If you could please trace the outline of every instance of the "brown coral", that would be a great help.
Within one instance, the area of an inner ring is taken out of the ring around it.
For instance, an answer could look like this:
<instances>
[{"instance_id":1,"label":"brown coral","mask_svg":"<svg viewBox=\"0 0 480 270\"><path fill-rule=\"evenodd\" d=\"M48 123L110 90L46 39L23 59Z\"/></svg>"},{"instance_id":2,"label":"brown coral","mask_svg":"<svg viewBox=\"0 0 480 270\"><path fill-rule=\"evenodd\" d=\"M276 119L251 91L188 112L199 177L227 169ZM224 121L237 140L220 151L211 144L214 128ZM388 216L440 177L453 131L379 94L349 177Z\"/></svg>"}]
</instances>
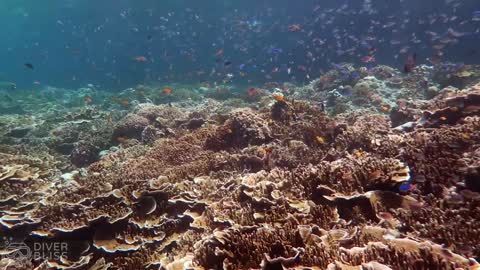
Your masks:
<instances>
[{"instance_id":1,"label":"brown coral","mask_svg":"<svg viewBox=\"0 0 480 270\"><path fill-rule=\"evenodd\" d=\"M249 145L256 145L266 143L273 139L270 130L266 121L250 110L239 110L232 112L231 117L224 124L224 125L217 128L216 134L208 138L206 142L206 146L208 149L217 150L232 148L243 148Z\"/></svg>"}]
</instances>

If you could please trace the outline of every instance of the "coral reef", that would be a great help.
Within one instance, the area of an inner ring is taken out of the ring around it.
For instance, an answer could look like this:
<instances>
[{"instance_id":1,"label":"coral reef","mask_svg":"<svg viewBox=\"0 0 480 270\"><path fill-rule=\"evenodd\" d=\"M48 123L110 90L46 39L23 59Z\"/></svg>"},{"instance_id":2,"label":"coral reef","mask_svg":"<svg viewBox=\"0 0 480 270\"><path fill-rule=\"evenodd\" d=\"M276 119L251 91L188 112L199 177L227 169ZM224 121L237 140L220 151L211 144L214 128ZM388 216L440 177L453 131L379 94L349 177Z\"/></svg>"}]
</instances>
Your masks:
<instances>
[{"instance_id":1,"label":"coral reef","mask_svg":"<svg viewBox=\"0 0 480 270\"><path fill-rule=\"evenodd\" d=\"M341 64L323 77L304 87L295 87L282 98L274 99L264 94L251 106L238 108L238 99L223 102L207 99L153 105L153 90L145 86L139 87L143 94L116 114L107 113L106 107L89 105L71 108L67 114L46 110L41 121L27 114L1 117L0 154L0 232L30 244L39 241L57 241L67 243L70 252L66 257L32 261L30 266L8 257L0 259L0 266L34 269L379 269L478 269L480 252L479 208L480 196L480 84L470 84L462 89L442 88L430 79L433 68L419 67L413 74L403 75L391 68L382 66L369 70ZM137 95L138 91L126 90L120 94L121 98ZM18 251L0 246L0 255ZM91 89L85 91L93 95L97 92Z\"/></svg>"}]
</instances>

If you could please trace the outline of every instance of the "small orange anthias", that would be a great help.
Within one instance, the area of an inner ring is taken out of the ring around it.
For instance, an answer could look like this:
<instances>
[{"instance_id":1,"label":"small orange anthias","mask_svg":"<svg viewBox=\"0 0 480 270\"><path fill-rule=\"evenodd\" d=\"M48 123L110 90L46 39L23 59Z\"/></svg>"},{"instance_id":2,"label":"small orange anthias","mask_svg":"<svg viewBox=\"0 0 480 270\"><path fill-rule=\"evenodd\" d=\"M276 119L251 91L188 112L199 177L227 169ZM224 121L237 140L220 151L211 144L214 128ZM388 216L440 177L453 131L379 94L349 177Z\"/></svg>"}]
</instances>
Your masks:
<instances>
[{"instance_id":1,"label":"small orange anthias","mask_svg":"<svg viewBox=\"0 0 480 270\"><path fill-rule=\"evenodd\" d=\"M91 97L87 96L85 97L84 98L84 102L88 104L89 102L90 104L93 100Z\"/></svg>"},{"instance_id":2,"label":"small orange anthias","mask_svg":"<svg viewBox=\"0 0 480 270\"><path fill-rule=\"evenodd\" d=\"M385 112L389 112L391 110L391 106L389 104L385 104L380 106L380 111Z\"/></svg>"},{"instance_id":3,"label":"small orange anthias","mask_svg":"<svg viewBox=\"0 0 480 270\"><path fill-rule=\"evenodd\" d=\"M125 106L129 106L130 103L128 99L124 99L120 101L120 103L121 105L127 107Z\"/></svg>"},{"instance_id":4,"label":"small orange anthias","mask_svg":"<svg viewBox=\"0 0 480 270\"><path fill-rule=\"evenodd\" d=\"M147 62L147 58L144 56L135 56L137 57L133 57L132 60L138 62Z\"/></svg>"},{"instance_id":5,"label":"small orange anthias","mask_svg":"<svg viewBox=\"0 0 480 270\"><path fill-rule=\"evenodd\" d=\"M278 102L285 102L286 100L284 96L282 94L278 93L274 93L272 96L272 98Z\"/></svg>"},{"instance_id":6,"label":"small orange anthias","mask_svg":"<svg viewBox=\"0 0 480 270\"><path fill-rule=\"evenodd\" d=\"M318 144L322 145L326 143L326 141L324 137L320 136L316 136L315 139Z\"/></svg>"},{"instance_id":7,"label":"small orange anthias","mask_svg":"<svg viewBox=\"0 0 480 270\"><path fill-rule=\"evenodd\" d=\"M257 89L252 87L252 88L247 89L247 94L250 98L251 97L258 95L258 91Z\"/></svg>"},{"instance_id":8,"label":"small orange anthias","mask_svg":"<svg viewBox=\"0 0 480 270\"><path fill-rule=\"evenodd\" d=\"M291 25L288 27L289 31L296 32L294 31L299 31L301 30L301 26L298 24L295 24Z\"/></svg>"},{"instance_id":9,"label":"small orange anthias","mask_svg":"<svg viewBox=\"0 0 480 270\"><path fill-rule=\"evenodd\" d=\"M162 93L168 95L172 93L174 91L170 88L164 88L162 91Z\"/></svg>"}]
</instances>

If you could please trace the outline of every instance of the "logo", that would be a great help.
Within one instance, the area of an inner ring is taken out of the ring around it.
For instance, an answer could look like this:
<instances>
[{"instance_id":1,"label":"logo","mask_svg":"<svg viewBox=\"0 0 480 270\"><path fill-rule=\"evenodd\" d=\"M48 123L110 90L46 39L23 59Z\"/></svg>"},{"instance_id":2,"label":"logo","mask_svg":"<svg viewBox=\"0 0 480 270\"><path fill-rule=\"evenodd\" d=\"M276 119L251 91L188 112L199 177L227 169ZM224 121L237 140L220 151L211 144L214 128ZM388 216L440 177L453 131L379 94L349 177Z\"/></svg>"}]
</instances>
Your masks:
<instances>
[{"instance_id":1,"label":"logo","mask_svg":"<svg viewBox=\"0 0 480 270\"><path fill-rule=\"evenodd\" d=\"M0 259L6 258L11 260L15 262L16 266L29 266L32 260L43 260L47 259L52 260L58 260L62 257L68 257L68 244L64 242L41 241L31 242L26 243L18 240L11 237L4 237L0 239L0 247L3 251L0 255Z\"/></svg>"},{"instance_id":2,"label":"logo","mask_svg":"<svg viewBox=\"0 0 480 270\"><path fill-rule=\"evenodd\" d=\"M0 258L5 258L13 260L17 266L21 265L28 266L33 255L31 250L29 246L28 246L23 242L17 242L11 237L3 237L1 240L0 246L4 251Z\"/></svg>"}]
</instances>

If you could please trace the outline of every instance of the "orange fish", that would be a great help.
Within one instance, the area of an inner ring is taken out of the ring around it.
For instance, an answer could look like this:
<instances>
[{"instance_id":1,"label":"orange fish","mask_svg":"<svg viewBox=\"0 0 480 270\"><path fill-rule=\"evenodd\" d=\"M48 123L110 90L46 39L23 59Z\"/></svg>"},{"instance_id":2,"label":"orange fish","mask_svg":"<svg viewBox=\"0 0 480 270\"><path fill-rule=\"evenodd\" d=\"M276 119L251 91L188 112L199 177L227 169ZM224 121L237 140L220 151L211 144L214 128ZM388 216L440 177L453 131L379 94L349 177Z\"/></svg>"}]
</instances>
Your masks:
<instances>
[{"instance_id":1,"label":"orange fish","mask_svg":"<svg viewBox=\"0 0 480 270\"><path fill-rule=\"evenodd\" d=\"M391 213L387 212L379 212L377 215L377 217L383 219L387 220L391 220L394 219L393 215Z\"/></svg>"},{"instance_id":2,"label":"orange fish","mask_svg":"<svg viewBox=\"0 0 480 270\"><path fill-rule=\"evenodd\" d=\"M324 142L326 142L324 137L318 136L316 136L315 139L317 143L321 145L324 144L326 143Z\"/></svg>"},{"instance_id":3,"label":"orange fish","mask_svg":"<svg viewBox=\"0 0 480 270\"><path fill-rule=\"evenodd\" d=\"M247 95L250 97L256 96L258 93L257 89L255 88L251 88L247 89Z\"/></svg>"},{"instance_id":4,"label":"orange fish","mask_svg":"<svg viewBox=\"0 0 480 270\"><path fill-rule=\"evenodd\" d=\"M125 99L123 100L121 100L120 103L121 105L127 107L125 106L129 106L129 100Z\"/></svg>"},{"instance_id":5,"label":"orange fish","mask_svg":"<svg viewBox=\"0 0 480 270\"><path fill-rule=\"evenodd\" d=\"M215 54L215 56L219 56L224 54L224 50L222 49L218 50Z\"/></svg>"},{"instance_id":6,"label":"orange fish","mask_svg":"<svg viewBox=\"0 0 480 270\"><path fill-rule=\"evenodd\" d=\"M173 90L170 88L164 88L162 91L162 93L168 95L172 94Z\"/></svg>"},{"instance_id":7,"label":"orange fish","mask_svg":"<svg viewBox=\"0 0 480 270\"><path fill-rule=\"evenodd\" d=\"M144 56L137 56L131 59L134 61L139 62L147 62L147 58Z\"/></svg>"},{"instance_id":8,"label":"orange fish","mask_svg":"<svg viewBox=\"0 0 480 270\"><path fill-rule=\"evenodd\" d=\"M87 103L87 104L92 102L94 100L92 98L87 96L88 97L84 97L84 102Z\"/></svg>"},{"instance_id":9,"label":"orange fish","mask_svg":"<svg viewBox=\"0 0 480 270\"><path fill-rule=\"evenodd\" d=\"M391 108L391 106L387 104L380 106L380 110L383 112L389 112Z\"/></svg>"},{"instance_id":10,"label":"orange fish","mask_svg":"<svg viewBox=\"0 0 480 270\"><path fill-rule=\"evenodd\" d=\"M332 77L331 76L323 75L320 77L320 82L323 83L328 83L332 81Z\"/></svg>"},{"instance_id":11,"label":"orange fish","mask_svg":"<svg viewBox=\"0 0 480 270\"><path fill-rule=\"evenodd\" d=\"M353 153L357 158L361 158L365 156L365 153L363 151L356 149L352 151L354 152Z\"/></svg>"},{"instance_id":12,"label":"orange fish","mask_svg":"<svg viewBox=\"0 0 480 270\"><path fill-rule=\"evenodd\" d=\"M288 27L289 31L295 32L296 31L300 31L301 29L300 25L298 24L295 24L291 25Z\"/></svg>"},{"instance_id":13,"label":"orange fish","mask_svg":"<svg viewBox=\"0 0 480 270\"><path fill-rule=\"evenodd\" d=\"M276 93L275 92L272 96L272 98L278 102L285 102L285 98L282 94Z\"/></svg>"},{"instance_id":14,"label":"orange fish","mask_svg":"<svg viewBox=\"0 0 480 270\"><path fill-rule=\"evenodd\" d=\"M375 62L375 56L373 55L369 55L364 57L361 59L362 62L367 63Z\"/></svg>"}]
</instances>

